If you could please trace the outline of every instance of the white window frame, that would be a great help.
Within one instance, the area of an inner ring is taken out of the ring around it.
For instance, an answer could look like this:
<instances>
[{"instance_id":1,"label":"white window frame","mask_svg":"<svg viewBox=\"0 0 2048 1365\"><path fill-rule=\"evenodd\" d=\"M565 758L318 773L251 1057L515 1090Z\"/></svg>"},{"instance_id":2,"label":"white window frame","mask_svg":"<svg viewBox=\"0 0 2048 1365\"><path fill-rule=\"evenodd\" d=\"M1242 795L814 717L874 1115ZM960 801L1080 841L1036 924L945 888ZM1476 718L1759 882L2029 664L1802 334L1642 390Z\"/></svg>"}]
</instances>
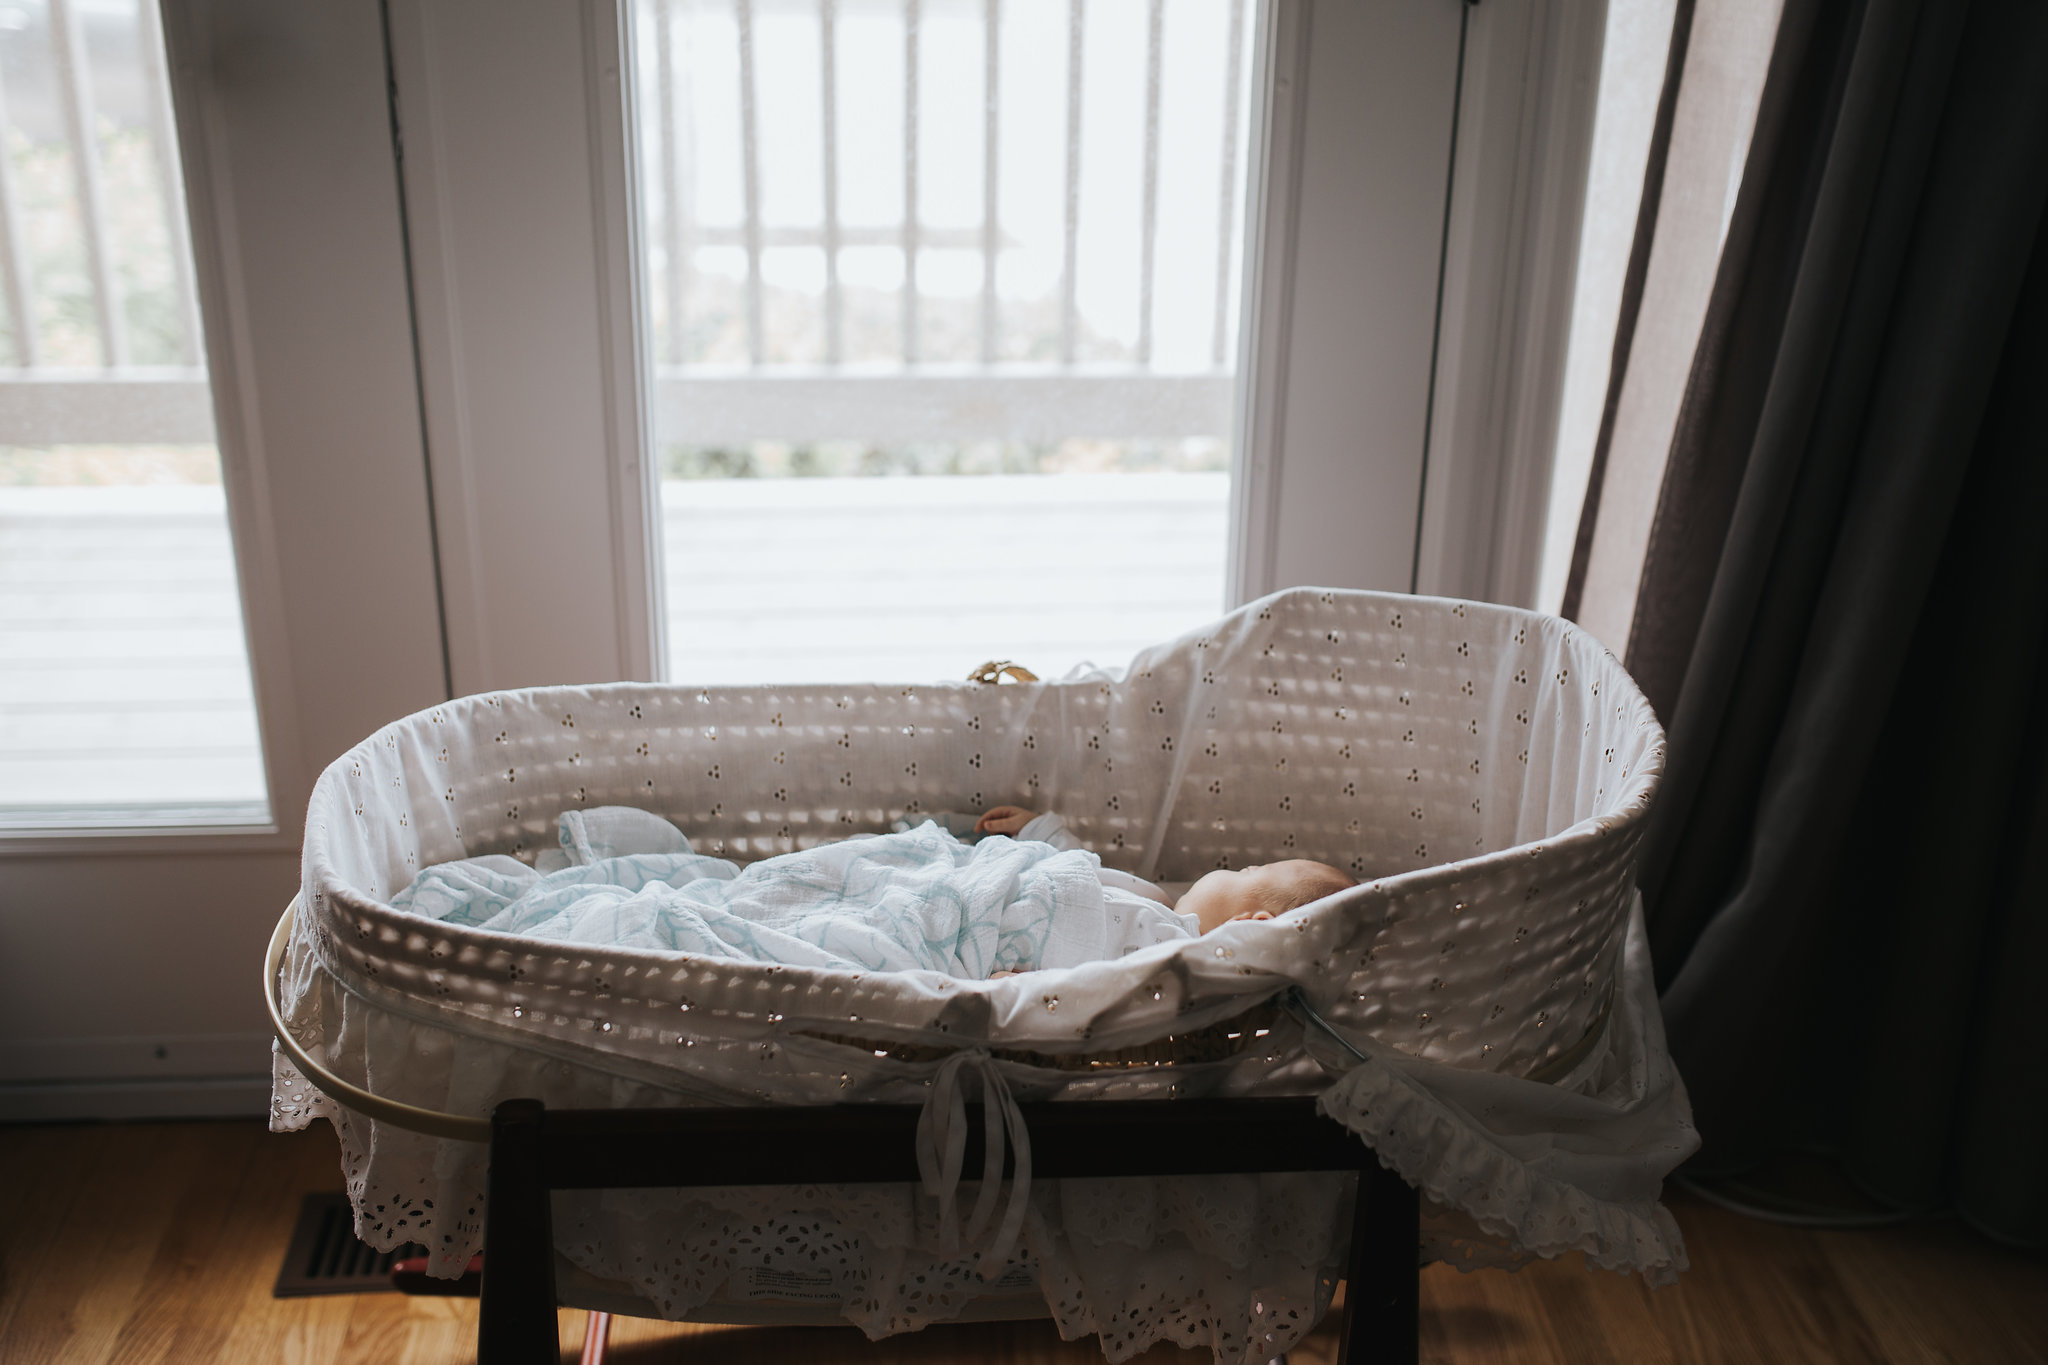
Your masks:
<instances>
[{"instance_id":1,"label":"white window frame","mask_svg":"<svg viewBox=\"0 0 2048 1365\"><path fill-rule=\"evenodd\" d=\"M1405 590L1411 589L1417 500L1422 486L1444 207L1455 129L1462 0L1353 5L1327 0L1283 0L1265 6L1258 59L1264 78L1255 123L1246 279L1229 599L1239 604L1288 585Z\"/></svg>"},{"instance_id":2,"label":"white window frame","mask_svg":"<svg viewBox=\"0 0 2048 1365\"><path fill-rule=\"evenodd\" d=\"M1536 607L1553 460L1561 411L1608 0L1487 0L1469 6L1454 178L1447 221L1427 469L1412 591Z\"/></svg>"},{"instance_id":3,"label":"white window frame","mask_svg":"<svg viewBox=\"0 0 2048 1365\"><path fill-rule=\"evenodd\" d=\"M635 215L626 168L637 164L622 75L628 10L607 0L393 0L387 5L429 466L432 470L451 683L456 696L499 688L612 679L652 680L660 654L654 585L659 566L658 497L647 458L650 373L641 345Z\"/></svg>"},{"instance_id":4,"label":"white window frame","mask_svg":"<svg viewBox=\"0 0 2048 1365\"><path fill-rule=\"evenodd\" d=\"M1486 4L1354 6L1308 0L1274 5L1267 31L1263 161L1254 165L1252 248L1261 269L1248 272L1232 601L1293 585L1359 587L1535 605L1607 5L1603 0L1487 0ZM1441 256L1431 277L1415 277L1410 264L1419 244L1441 236ZM1375 99L1406 84L1413 121L1396 122ZM1395 335L1373 338L1361 319L1407 317ZM1428 103L1452 59L1456 100ZM1456 8L1463 50L1450 59L1446 22ZM1373 223L1374 251L1354 247L1360 222ZM1401 200L1393 214L1380 202L1391 190ZM1426 293L1432 323L1417 322Z\"/></svg>"}]
</instances>

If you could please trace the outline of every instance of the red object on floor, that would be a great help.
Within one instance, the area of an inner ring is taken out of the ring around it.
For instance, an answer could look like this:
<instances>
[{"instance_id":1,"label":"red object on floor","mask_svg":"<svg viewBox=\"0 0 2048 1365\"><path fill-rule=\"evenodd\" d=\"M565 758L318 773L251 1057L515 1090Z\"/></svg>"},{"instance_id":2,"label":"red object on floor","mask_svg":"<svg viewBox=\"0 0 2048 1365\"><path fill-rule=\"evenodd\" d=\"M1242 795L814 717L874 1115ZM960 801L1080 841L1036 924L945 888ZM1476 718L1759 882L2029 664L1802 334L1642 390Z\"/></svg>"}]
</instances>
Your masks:
<instances>
[{"instance_id":1,"label":"red object on floor","mask_svg":"<svg viewBox=\"0 0 2048 1365\"><path fill-rule=\"evenodd\" d=\"M579 1365L604 1365L612 1316L609 1312L592 1311L588 1314L586 1330Z\"/></svg>"},{"instance_id":2,"label":"red object on floor","mask_svg":"<svg viewBox=\"0 0 2048 1365\"><path fill-rule=\"evenodd\" d=\"M428 1274L428 1256L407 1257L394 1262L389 1273L393 1288L410 1295L453 1297L478 1297L480 1290L482 1258L480 1254L472 1257L463 1274L457 1279L436 1278Z\"/></svg>"}]
</instances>

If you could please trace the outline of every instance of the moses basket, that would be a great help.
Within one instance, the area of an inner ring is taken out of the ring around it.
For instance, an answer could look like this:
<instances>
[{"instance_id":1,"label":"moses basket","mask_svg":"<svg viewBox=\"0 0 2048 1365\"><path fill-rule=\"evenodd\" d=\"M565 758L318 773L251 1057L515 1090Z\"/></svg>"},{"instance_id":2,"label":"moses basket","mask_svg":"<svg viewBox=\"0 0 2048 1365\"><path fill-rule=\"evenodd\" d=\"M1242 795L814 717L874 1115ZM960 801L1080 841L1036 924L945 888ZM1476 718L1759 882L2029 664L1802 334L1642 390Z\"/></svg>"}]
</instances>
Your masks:
<instances>
[{"instance_id":1,"label":"moses basket","mask_svg":"<svg viewBox=\"0 0 2048 1365\"><path fill-rule=\"evenodd\" d=\"M1657 1201L1661 1178L1695 1143L1657 1021L1633 888L1637 852L1664 756L1651 708L1609 652L1565 621L1507 607L1364 592L1295 590L1263 599L1108 671L1023 683L555 687L464 698L393 723L335 761L317 783L308 815L301 896L282 947L279 1004L290 1049L378 1097L473 1124L510 1095L580 1106L927 1101L950 1059L967 1056L1020 1100L1312 1094L1429 1200L1425 1253L1477 1265L1582 1249L1595 1263L1667 1276L1684 1263L1676 1228ZM1215 869L1310 857L1348 870L1359 885L1289 915L1062 971L970 982L927 973L837 972L528 940L419 919L387 904L425 866L489 852L532 857L567 808L630 804L664 815L706 852L742 862L999 802L1055 811L1104 864L1172 885ZM1042 1181L1003 1274L965 1272L923 1194L905 1188L556 1197L566 1296L643 1313L731 1320L853 1320L875 1334L1026 1301L1072 1333L1098 1330L1113 1360L1162 1338L1260 1360L1315 1320L1344 1249L1339 1176L1097 1182L1085 1200ZM479 1247L484 1151L458 1127L398 1123L336 1104L279 1054L273 1126L330 1118L339 1129L360 1231L375 1246L417 1241L451 1274ZM803 1271L761 1250L781 1227L810 1253Z\"/></svg>"}]
</instances>

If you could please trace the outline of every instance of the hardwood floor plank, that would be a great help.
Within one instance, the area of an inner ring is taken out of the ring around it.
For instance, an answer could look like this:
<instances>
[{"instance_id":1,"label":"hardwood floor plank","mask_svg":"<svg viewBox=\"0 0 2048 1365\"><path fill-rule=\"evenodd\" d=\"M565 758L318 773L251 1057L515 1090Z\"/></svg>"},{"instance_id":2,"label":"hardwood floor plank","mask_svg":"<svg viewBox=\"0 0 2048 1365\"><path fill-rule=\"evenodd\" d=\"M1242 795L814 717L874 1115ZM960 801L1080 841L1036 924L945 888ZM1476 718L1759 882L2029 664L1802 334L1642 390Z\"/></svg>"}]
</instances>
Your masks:
<instances>
[{"instance_id":1,"label":"hardwood floor plank","mask_svg":"<svg viewBox=\"0 0 2048 1365\"><path fill-rule=\"evenodd\" d=\"M248 1268L245 1229L235 1217L235 1197L247 1177L258 1143L268 1135L234 1124L209 1135L210 1156L199 1163L175 1203L134 1300L132 1312L108 1355L109 1365L158 1365L163 1361L217 1359L242 1295L237 1292Z\"/></svg>"},{"instance_id":2,"label":"hardwood floor plank","mask_svg":"<svg viewBox=\"0 0 2048 1365\"><path fill-rule=\"evenodd\" d=\"M25 1285L43 1269L52 1233L62 1225L100 1154L100 1142L74 1128L39 1125L0 1129L0 1160L10 1175L0 1193L0 1359L13 1358L13 1343L26 1340L31 1298Z\"/></svg>"},{"instance_id":3,"label":"hardwood floor plank","mask_svg":"<svg viewBox=\"0 0 2048 1365\"><path fill-rule=\"evenodd\" d=\"M1421 1321L1422 1357L1425 1362L1454 1362L1465 1365L1565 1365L1529 1277L1485 1271L1466 1273L1441 1265L1424 1270Z\"/></svg>"},{"instance_id":4,"label":"hardwood floor plank","mask_svg":"<svg viewBox=\"0 0 2048 1365\"><path fill-rule=\"evenodd\" d=\"M1810 1231L1750 1220L1690 1198L1676 1197L1671 1203L1687 1238L1693 1268L1675 1288L1652 1296L1652 1305L1679 1360L1696 1360L1708 1365L1752 1365L1755 1361L1812 1362L1816 1365L1863 1365L1883 1361L1868 1324L1847 1295Z\"/></svg>"},{"instance_id":5,"label":"hardwood floor plank","mask_svg":"<svg viewBox=\"0 0 2048 1365\"><path fill-rule=\"evenodd\" d=\"M134 1312L136 1300L158 1246L170 1226L178 1197L218 1145L212 1134L178 1125L149 1125L139 1142L134 1133L111 1128L90 1134L98 1151L62 1221L18 1291L24 1296L9 1331L10 1359L45 1359L65 1365L103 1365Z\"/></svg>"},{"instance_id":6,"label":"hardwood floor plank","mask_svg":"<svg viewBox=\"0 0 2048 1365\"><path fill-rule=\"evenodd\" d=\"M346 1334L332 1365L418 1365L430 1357L414 1354L415 1327L423 1320L444 1319L439 1325L446 1331L446 1318L457 1313L452 1301L380 1294L355 1296ZM446 1352L441 1359L451 1361L461 1358ZM452 1340L445 1344L452 1346L459 1344ZM471 1322L473 1344L473 1314Z\"/></svg>"},{"instance_id":7,"label":"hardwood floor plank","mask_svg":"<svg viewBox=\"0 0 2048 1365\"><path fill-rule=\"evenodd\" d=\"M220 1274L233 1286L233 1316L218 1359L240 1365L272 1360L297 1365L328 1365L339 1351L354 1309L354 1295L274 1299L270 1293L304 1194L342 1188L337 1141L329 1128L321 1124L304 1134L260 1134L247 1174L233 1202L234 1246L220 1261Z\"/></svg>"},{"instance_id":8,"label":"hardwood floor plank","mask_svg":"<svg viewBox=\"0 0 2048 1365\"><path fill-rule=\"evenodd\" d=\"M0 1189L0 1362L140 1365L216 1360L231 1365L458 1365L473 1361L475 1301L377 1294L275 1300L269 1294L303 1193L341 1187L336 1139L323 1124L304 1134L273 1135L253 1123L0 1128L0 1159L18 1177ZM1946 1362L1956 1365L2048 1365L2048 1259L2006 1252L1953 1221L1866 1232L1818 1232L1759 1223L1680 1195L1672 1200L1695 1266L1676 1286L1658 1290L1569 1257L1512 1274L1433 1267L1423 1277L1423 1359L1437 1365L1774 1365ZM617 1319L611 1358L622 1365L777 1365L786 1360L818 1365L1094 1365L1102 1359L1096 1341L1061 1342L1049 1322L947 1326L871 1344L855 1328L723 1328ZM1335 1365L1336 1320L1327 1320L1291 1354L1293 1365ZM557 1340L565 1361L577 1358L586 1316L563 1310ZM1138 1359L1145 1365L1207 1365L1209 1353L1159 1348Z\"/></svg>"},{"instance_id":9,"label":"hardwood floor plank","mask_svg":"<svg viewBox=\"0 0 2048 1365\"><path fill-rule=\"evenodd\" d=\"M1681 1365L1682 1361L1658 1327L1652 1300L1658 1293L1677 1292L1676 1285L1667 1290L1653 1289L1639 1275L1589 1267L1582 1257L1573 1257L1529 1269L1537 1275L1536 1284L1565 1360L1606 1359L1628 1365ZM1568 1295L1570 1310L1561 1314L1557 1300ZM1601 1339L1600 1354L1594 1355L1593 1338Z\"/></svg>"},{"instance_id":10,"label":"hardwood floor plank","mask_svg":"<svg viewBox=\"0 0 2048 1365\"><path fill-rule=\"evenodd\" d=\"M1586 1265L1583 1257L1576 1254L1531 1266L1514 1275L1490 1277L1521 1282L1526 1294L1519 1310L1542 1324L1540 1335L1551 1359L1578 1365L1658 1365L1671 1359L1660 1335L1641 1307L1640 1281Z\"/></svg>"},{"instance_id":11,"label":"hardwood floor plank","mask_svg":"<svg viewBox=\"0 0 2048 1365\"><path fill-rule=\"evenodd\" d=\"M224 1365L252 1365L273 1361L286 1365L329 1365L338 1358L359 1296L326 1296L273 1301L279 1306L273 1311L247 1314L237 1320L218 1358Z\"/></svg>"},{"instance_id":12,"label":"hardwood floor plank","mask_svg":"<svg viewBox=\"0 0 2048 1365\"><path fill-rule=\"evenodd\" d=\"M1883 1343L1888 1359L1900 1363L1969 1361L1995 1365L2035 1365L2048 1360L2048 1262L2002 1255L1952 1218L1883 1231L1825 1234L1818 1239L1846 1292Z\"/></svg>"}]
</instances>

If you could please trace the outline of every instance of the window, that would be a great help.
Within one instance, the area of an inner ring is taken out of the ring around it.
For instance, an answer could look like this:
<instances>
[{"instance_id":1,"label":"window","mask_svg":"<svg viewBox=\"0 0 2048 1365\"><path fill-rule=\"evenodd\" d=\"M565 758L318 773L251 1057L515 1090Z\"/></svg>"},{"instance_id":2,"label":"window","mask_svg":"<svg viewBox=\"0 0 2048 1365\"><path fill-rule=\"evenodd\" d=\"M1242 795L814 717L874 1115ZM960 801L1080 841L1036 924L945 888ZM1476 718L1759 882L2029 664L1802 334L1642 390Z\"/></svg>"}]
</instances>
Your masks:
<instances>
[{"instance_id":1,"label":"window","mask_svg":"<svg viewBox=\"0 0 2048 1365\"><path fill-rule=\"evenodd\" d=\"M1109 664L1213 617L1224 605L1250 53L1245 0L1098 0L1065 4L959 0L637 0L634 54L647 343L652 348L669 675L692 683L954 677L984 658L1014 656L1056 673L1087 659Z\"/></svg>"},{"instance_id":2,"label":"window","mask_svg":"<svg viewBox=\"0 0 2048 1365\"><path fill-rule=\"evenodd\" d=\"M122 0L50 0L0 6L0 275L8 368L0 381L0 825L258 824L268 821L267 794L242 611L217 447L163 50L154 4Z\"/></svg>"}]
</instances>

